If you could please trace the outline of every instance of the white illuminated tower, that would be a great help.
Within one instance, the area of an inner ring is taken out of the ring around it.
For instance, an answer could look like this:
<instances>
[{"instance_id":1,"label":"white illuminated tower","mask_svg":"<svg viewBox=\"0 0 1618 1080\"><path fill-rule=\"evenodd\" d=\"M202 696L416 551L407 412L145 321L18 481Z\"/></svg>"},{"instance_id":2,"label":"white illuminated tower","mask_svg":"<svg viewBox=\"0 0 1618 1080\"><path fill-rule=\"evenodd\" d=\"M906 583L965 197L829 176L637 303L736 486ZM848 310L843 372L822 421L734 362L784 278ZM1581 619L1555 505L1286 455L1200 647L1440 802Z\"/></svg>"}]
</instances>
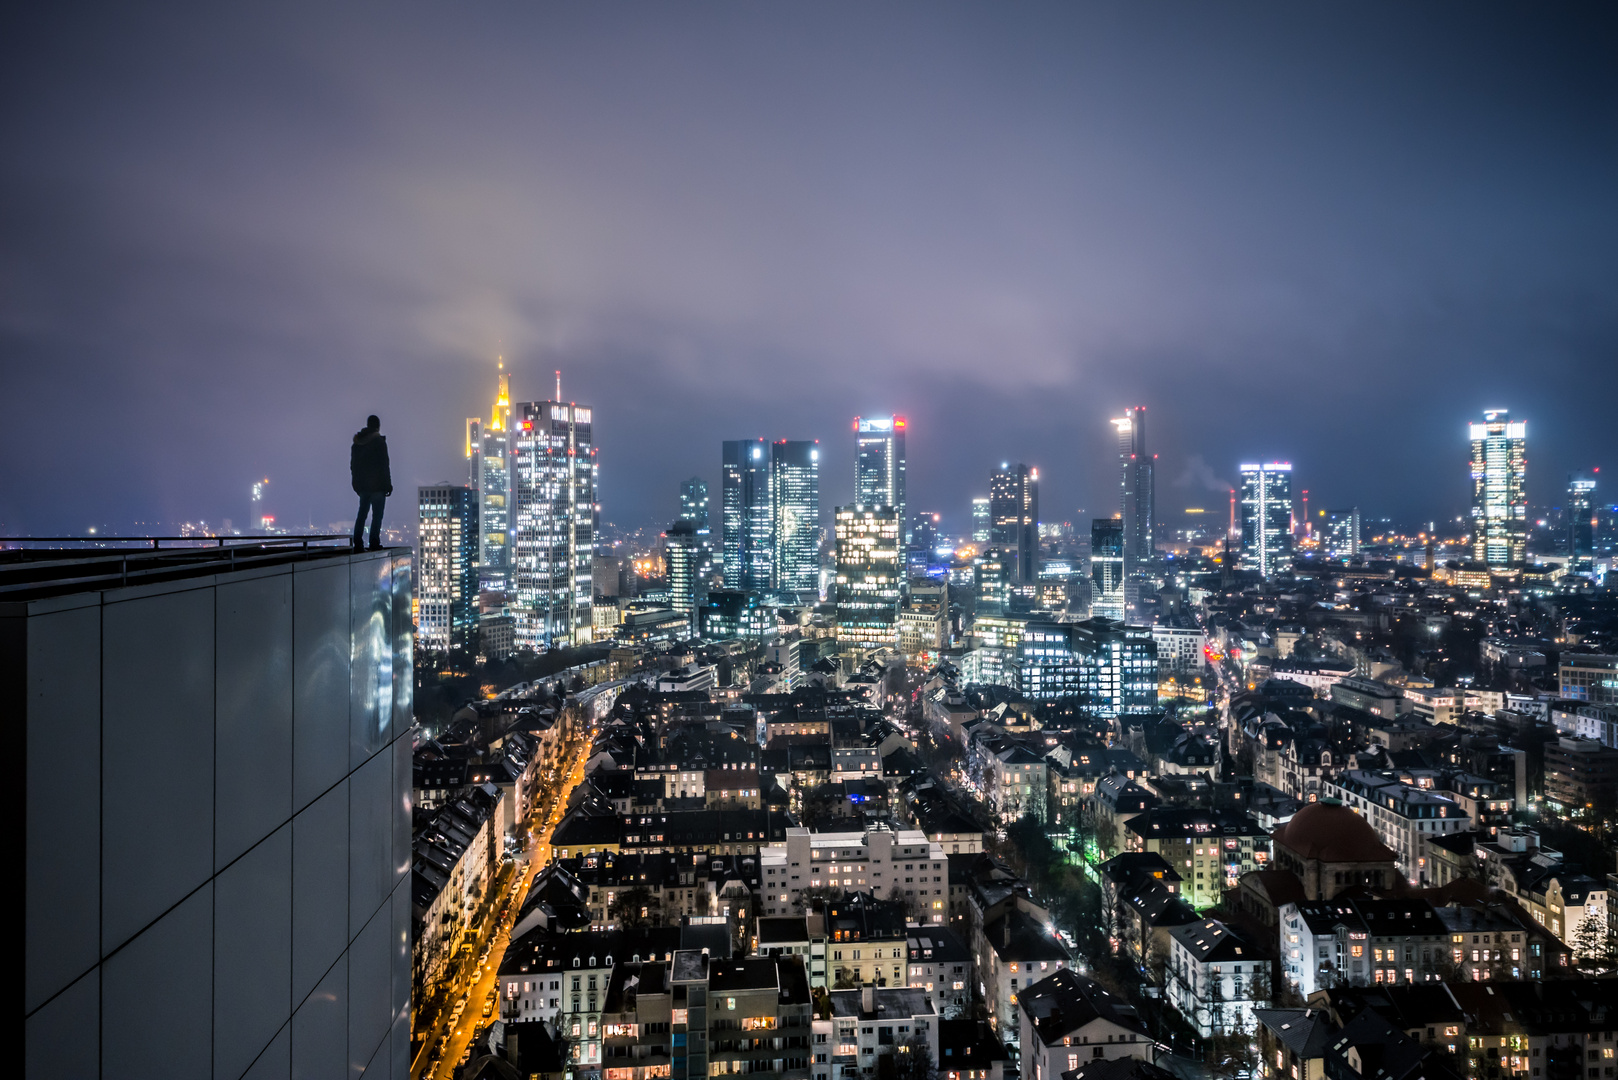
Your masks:
<instances>
[{"instance_id":1,"label":"white illuminated tower","mask_svg":"<svg viewBox=\"0 0 1618 1080\"><path fill-rule=\"evenodd\" d=\"M559 384L557 400L523 403L515 407L511 543L516 645L534 649L583 644L591 640L593 592L592 565L596 516L597 464L591 408L560 400Z\"/></svg>"},{"instance_id":2,"label":"white illuminated tower","mask_svg":"<svg viewBox=\"0 0 1618 1080\"><path fill-rule=\"evenodd\" d=\"M863 506L889 506L895 510L902 525L905 520L906 500L906 456L905 441L908 421L900 415L883 417L856 417L853 424L856 440L855 504Z\"/></svg>"},{"instance_id":3,"label":"white illuminated tower","mask_svg":"<svg viewBox=\"0 0 1618 1080\"><path fill-rule=\"evenodd\" d=\"M1249 569L1257 569L1265 579L1291 567L1293 537L1291 493L1291 463L1273 462L1264 464L1244 464L1240 465L1241 483L1241 550L1243 565Z\"/></svg>"},{"instance_id":4,"label":"white illuminated tower","mask_svg":"<svg viewBox=\"0 0 1618 1080\"><path fill-rule=\"evenodd\" d=\"M1470 423L1472 495L1472 519L1474 558L1491 566L1520 567L1526 560L1527 510L1525 487L1526 459L1525 453L1526 425L1525 421L1511 421L1506 410L1489 410L1484 412L1482 421Z\"/></svg>"},{"instance_id":5,"label":"white illuminated tower","mask_svg":"<svg viewBox=\"0 0 1618 1080\"><path fill-rule=\"evenodd\" d=\"M444 484L418 487L417 640L425 647L441 651L472 645L478 621L478 493L472 486Z\"/></svg>"}]
</instances>

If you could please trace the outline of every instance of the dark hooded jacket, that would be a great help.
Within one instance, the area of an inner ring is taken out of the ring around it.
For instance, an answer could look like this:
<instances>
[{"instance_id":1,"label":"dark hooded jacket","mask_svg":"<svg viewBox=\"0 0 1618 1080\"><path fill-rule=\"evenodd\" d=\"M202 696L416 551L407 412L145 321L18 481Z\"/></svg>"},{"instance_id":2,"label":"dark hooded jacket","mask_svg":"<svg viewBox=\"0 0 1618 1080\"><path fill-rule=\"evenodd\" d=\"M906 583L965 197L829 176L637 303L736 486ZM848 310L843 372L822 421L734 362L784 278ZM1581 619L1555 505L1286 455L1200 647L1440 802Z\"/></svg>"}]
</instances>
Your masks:
<instances>
[{"instance_id":1,"label":"dark hooded jacket","mask_svg":"<svg viewBox=\"0 0 1618 1080\"><path fill-rule=\"evenodd\" d=\"M376 492L392 493L392 486L388 452L385 437L378 431L364 429L355 434L351 450L351 475L353 491L357 494Z\"/></svg>"}]
</instances>

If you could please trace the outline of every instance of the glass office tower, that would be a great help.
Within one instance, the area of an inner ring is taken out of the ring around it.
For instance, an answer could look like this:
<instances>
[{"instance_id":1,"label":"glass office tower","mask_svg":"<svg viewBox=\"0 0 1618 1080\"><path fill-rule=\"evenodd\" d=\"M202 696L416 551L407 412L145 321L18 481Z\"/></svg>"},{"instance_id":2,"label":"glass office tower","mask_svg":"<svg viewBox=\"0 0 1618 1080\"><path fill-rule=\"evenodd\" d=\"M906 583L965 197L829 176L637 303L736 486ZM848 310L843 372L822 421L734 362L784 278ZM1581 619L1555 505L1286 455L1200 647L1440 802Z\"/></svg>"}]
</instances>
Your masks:
<instances>
[{"instance_id":1,"label":"glass office tower","mask_svg":"<svg viewBox=\"0 0 1618 1080\"><path fill-rule=\"evenodd\" d=\"M1324 552L1330 559L1345 560L1359 556L1361 543L1360 526L1360 513L1357 507L1320 511L1321 527L1321 541Z\"/></svg>"},{"instance_id":2,"label":"glass office tower","mask_svg":"<svg viewBox=\"0 0 1618 1080\"><path fill-rule=\"evenodd\" d=\"M708 486L704 480L694 477L680 483L680 517L692 523L697 535L704 536L709 534Z\"/></svg>"},{"instance_id":3,"label":"glass office tower","mask_svg":"<svg viewBox=\"0 0 1618 1080\"><path fill-rule=\"evenodd\" d=\"M408 1077L410 1062L412 899L412 556L408 548L373 551L253 543L216 548L51 551L57 569L41 573L41 561L0 560L0 683L22 744L23 812L14 827L24 877L17 947L22 956L23 1076L83 1078Z\"/></svg>"},{"instance_id":4,"label":"glass office tower","mask_svg":"<svg viewBox=\"0 0 1618 1080\"><path fill-rule=\"evenodd\" d=\"M664 535L664 550L672 610L688 615L694 630L696 609L705 600L706 592L700 573L703 555L703 547L693 522L681 517L672 524Z\"/></svg>"},{"instance_id":5,"label":"glass office tower","mask_svg":"<svg viewBox=\"0 0 1618 1080\"><path fill-rule=\"evenodd\" d=\"M898 511L891 507L843 506L835 508L835 599L838 623L837 641L844 650L863 650L884 646L898 648L898 607L904 578L900 550Z\"/></svg>"},{"instance_id":6,"label":"glass office tower","mask_svg":"<svg viewBox=\"0 0 1618 1080\"><path fill-rule=\"evenodd\" d=\"M905 439L908 421L901 416L855 418L853 426L856 437L855 505L864 506L891 506L897 511L901 524L905 521L906 499L906 460Z\"/></svg>"},{"instance_id":7,"label":"glass office tower","mask_svg":"<svg viewBox=\"0 0 1618 1080\"><path fill-rule=\"evenodd\" d=\"M1150 559L1155 551L1153 517L1155 508L1154 459L1146 450L1146 408L1136 407L1112 422L1117 430L1121 493L1120 513L1124 534L1124 553L1126 574L1134 574L1138 564Z\"/></svg>"},{"instance_id":8,"label":"glass office tower","mask_svg":"<svg viewBox=\"0 0 1618 1080\"><path fill-rule=\"evenodd\" d=\"M1244 567L1257 570L1266 578L1290 568L1293 548L1290 463L1274 462L1262 464L1241 464L1240 471L1241 556Z\"/></svg>"},{"instance_id":9,"label":"glass office tower","mask_svg":"<svg viewBox=\"0 0 1618 1080\"><path fill-rule=\"evenodd\" d=\"M722 508L723 578L726 589L767 591L773 585L774 539L774 509L771 498L769 445L761 439L748 440L727 440L722 443Z\"/></svg>"},{"instance_id":10,"label":"glass office tower","mask_svg":"<svg viewBox=\"0 0 1618 1080\"><path fill-rule=\"evenodd\" d=\"M512 585L515 645L519 648L540 649L584 644L591 640L593 593L592 564L595 526L597 464L590 407L560 401L525 402L518 406L513 461Z\"/></svg>"},{"instance_id":11,"label":"glass office tower","mask_svg":"<svg viewBox=\"0 0 1618 1080\"><path fill-rule=\"evenodd\" d=\"M1010 560L1010 579L1015 584L1032 586L1038 577L1039 544L1038 471L1020 463L1016 465L1004 465L990 477L991 542L1002 549Z\"/></svg>"},{"instance_id":12,"label":"glass office tower","mask_svg":"<svg viewBox=\"0 0 1618 1080\"><path fill-rule=\"evenodd\" d=\"M471 646L478 623L479 578L478 559L480 538L477 489L466 485L431 485L418 488L418 547L417 638L425 647L441 651Z\"/></svg>"},{"instance_id":13,"label":"glass office tower","mask_svg":"<svg viewBox=\"0 0 1618 1080\"><path fill-rule=\"evenodd\" d=\"M1574 476L1569 479L1566 511L1568 532L1567 549L1575 570L1587 569L1595 553L1595 524L1594 495L1596 488L1596 481L1590 477Z\"/></svg>"},{"instance_id":14,"label":"glass office tower","mask_svg":"<svg viewBox=\"0 0 1618 1080\"><path fill-rule=\"evenodd\" d=\"M1093 519L1091 530L1091 552L1092 614L1123 622L1125 613L1124 571L1125 565L1125 523L1119 518Z\"/></svg>"},{"instance_id":15,"label":"glass office tower","mask_svg":"<svg viewBox=\"0 0 1618 1080\"><path fill-rule=\"evenodd\" d=\"M680 516L693 524L700 549L700 555L697 573L703 585L707 585L713 575L715 566L715 553L710 524L708 484L697 476L681 482L680 489Z\"/></svg>"},{"instance_id":16,"label":"glass office tower","mask_svg":"<svg viewBox=\"0 0 1618 1080\"><path fill-rule=\"evenodd\" d=\"M820 523L819 492L819 441L783 441L770 444L771 467L770 484L774 538L773 564L776 590L794 593L818 592Z\"/></svg>"},{"instance_id":17,"label":"glass office tower","mask_svg":"<svg viewBox=\"0 0 1618 1080\"><path fill-rule=\"evenodd\" d=\"M974 497L972 501L972 540L974 544L983 545L991 542L992 523L990 498L985 497Z\"/></svg>"},{"instance_id":18,"label":"glass office tower","mask_svg":"<svg viewBox=\"0 0 1618 1080\"><path fill-rule=\"evenodd\" d=\"M1506 410L1489 410L1484 413L1482 421L1469 424L1473 494L1471 506L1474 559L1494 567L1521 567L1526 559L1527 513L1525 486L1526 460L1525 454L1526 422L1511 421Z\"/></svg>"}]
</instances>

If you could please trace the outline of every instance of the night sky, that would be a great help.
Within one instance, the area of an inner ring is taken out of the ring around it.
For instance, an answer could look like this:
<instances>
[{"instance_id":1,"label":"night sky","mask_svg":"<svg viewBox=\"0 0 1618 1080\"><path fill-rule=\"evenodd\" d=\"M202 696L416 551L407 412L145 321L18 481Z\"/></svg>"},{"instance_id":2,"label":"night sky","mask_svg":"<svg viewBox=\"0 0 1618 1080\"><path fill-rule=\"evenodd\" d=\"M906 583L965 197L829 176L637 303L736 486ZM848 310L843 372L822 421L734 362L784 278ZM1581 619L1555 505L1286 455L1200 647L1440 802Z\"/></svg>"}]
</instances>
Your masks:
<instances>
[{"instance_id":1,"label":"night sky","mask_svg":"<svg viewBox=\"0 0 1618 1080\"><path fill-rule=\"evenodd\" d=\"M389 518L414 517L414 484L461 478L463 417L489 409L496 354L507 357L518 399L547 398L559 367L566 397L596 406L604 518L628 526L667 522L684 476L717 477L722 438L821 438L825 508L852 493L851 417L897 410L910 418L910 506L943 510L956 527L1000 460L1038 465L1046 521L1116 510L1111 415L1146 404L1164 520L1190 505L1220 509L1239 460L1289 458L1314 507L1351 504L1406 523L1460 513L1469 494L1465 422L1486 406L1528 419L1531 502L1558 503L1569 470L1618 463L1618 30L1611 5L790 5L323 4L16 5L0 30L0 535L246 517L248 485L265 475L284 525L352 518L346 446L368 412L382 414L398 491Z\"/></svg>"}]
</instances>

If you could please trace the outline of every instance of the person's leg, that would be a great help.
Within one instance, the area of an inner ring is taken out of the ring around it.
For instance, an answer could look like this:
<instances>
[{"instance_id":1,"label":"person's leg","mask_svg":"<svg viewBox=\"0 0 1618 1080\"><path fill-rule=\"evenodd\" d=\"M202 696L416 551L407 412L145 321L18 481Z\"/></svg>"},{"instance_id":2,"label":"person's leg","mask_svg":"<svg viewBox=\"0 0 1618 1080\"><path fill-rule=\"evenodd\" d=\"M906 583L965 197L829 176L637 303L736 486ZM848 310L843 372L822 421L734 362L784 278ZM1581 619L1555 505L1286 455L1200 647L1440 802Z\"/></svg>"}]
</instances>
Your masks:
<instances>
[{"instance_id":1,"label":"person's leg","mask_svg":"<svg viewBox=\"0 0 1618 1080\"><path fill-rule=\"evenodd\" d=\"M370 506L368 493L360 493L359 498L359 507L352 539L352 546L357 549L363 547L364 528L368 510Z\"/></svg>"},{"instance_id":2,"label":"person's leg","mask_svg":"<svg viewBox=\"0 0 1618 1080\"><path fill-rule=\"evenodd\" d=\"M373 549L380 547L381 526L386 497L384 493L378 492L372 494L372 513L369 546Z\"/></svg>"}]
</instances>

